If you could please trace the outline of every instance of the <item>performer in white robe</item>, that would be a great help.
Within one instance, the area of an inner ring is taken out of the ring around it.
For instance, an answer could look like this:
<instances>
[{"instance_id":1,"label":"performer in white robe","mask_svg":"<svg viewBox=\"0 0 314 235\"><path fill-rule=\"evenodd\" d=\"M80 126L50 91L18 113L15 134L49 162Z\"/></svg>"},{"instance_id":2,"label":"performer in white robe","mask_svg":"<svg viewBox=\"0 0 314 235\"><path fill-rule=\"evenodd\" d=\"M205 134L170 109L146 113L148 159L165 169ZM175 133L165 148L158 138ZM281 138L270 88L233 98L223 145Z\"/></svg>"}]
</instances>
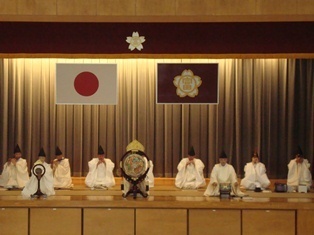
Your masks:
<instances>
[{"instance_id":1,"label":"performer in white robe","mask_svg":"<svg viewBox=\"0 0 314 235\"><path fill-rule=\"evenodd\" d=\"M241 181L241 187L243 187L246 189L251 190L255 190L255 188L259 188L262 190L267 188L270 184L270 182L266 173L266 168L264 164L260 162L259 161L259 157L257 153L258 152L254 152L252 156L252 161L246 164L244 168L245 176Z\"/></svg>"},{"instance_id":2,"label":"performer in white robe","mask_svg":"<svg viewBox=\"0 0 314 235\"><path fill-rule=\"evenodd\" d=\"M71 175L71 171L69 161L69 159L64 157L59 147L57 147L55 152L56 158L52 161L52 165L54 180L54 187L57 188L62 188L64 189L73 187Z\"/></svg>"},{"instance_id":3,"label":"performer in white robe","mask_svg":"<svg viewBox=\"0 0 314 235\"><path fill-rule=\"evenodd\" d=\"M237 179L237 177L234 169L233 166L227 163L227 156L223 150L219 158L219 163L214 166L210 177L210 181L206 190L204 194L204 196L219 196L220 194L220 184L231 184L232 192L231 190L231 195L238 196L245 196L245 194L240 191L239 186Z\"/></svg>"},{"instance_id":4,"label":"performer in white robe","mask_svg":"<svg viewBox=\"0 0 314 235\"><path fill-rule=\"evenodd\" d=\"M53 185L53 173L51 168L49 164L45 162L46 158L46 155L43 148L42 147L38 155L38 159L34 164L35 167L38 164L42 164L45 168L45 174L41 177L40 182L40 191L48 196L55 195L55 193ZM32 171L31 177L25 186L22 192L22 195L26 197L30 197L32 195L37 192L38 186L38 180L36 176L35 176Z\"/></svg>"},{"instance_id":5,"label":"performer in white robe","mask_svg":"<svg viewBox=\"0 0 314 235\"><path fill-rule=\"evenodd\" d=\"M175 179L175 186L182 189L197 189L206 185L205 179L203 173L204 167L205 167L203 163L200 159L196 159L195 156L195 152L193 146L192 146L188 154L188 158L183 158L177 166L178 172Z\"/></svg>"},{"instance_id":6,"label":"performer in white robe","mask_svg":"<svg viewBox=\"0 0 314 235\"><path fill-rule=\"evenodd\" d=\"M295 155L295 159L291 160L289 164L288 165L288 174L287 185L293 187L294 190L297 190L298 185L306 185L308 189L309 190L312 184L312 176L310 170L310 164L307 159L304 159L303 153L300 147L298 147L298 148Z\"/></svg>"},{"instance_id":7,"label":"performer in white robe","mask_svg":"<svg viewBox=\"0 0 314 235\"><path fill-rule=\"evenodd\" d=\"M99 145L98 152L98 157L94 158L88 162L89 170L88 175L87 175L85 180L85 184L92 189L92 190L96 188L101 189L106 189L115 185L115 179L113 175L113 170L115 165L110 159L106 158L105 159L105 154L102 147L100 146Z\"/></svg>"},{"instance_id":8,"label":"performer in white robe","mask_svg":"<svg viewBox=\"0 0 314 235\"><path fill-rule=\"evenodd\" d=\"M2 174L0 176L0 187L4 187L4 182Z\"/></svg>"},{"instance_id":9,"label":"performer in white robe","mask_svg":"<svg viewBox=\"0 0 314 235\"><path fill-rule=\"evenodd\" d=\"M10 156L7 160L7 161L4 165L2 173L0 176L0 187L5 187L9 178L10 178L10 175L9 175L11 171L10 171L7 169L9 164L11 163L12 157Z\"/></svg>"},{"instance_id":10,"label":"performer in white robe","mask_svg":"<svg viewBox=\"0 0 314 235\"><path fill-rule=\"evenodd\" d=\"M11 189L12 188L18 188L22 189L25 185L29 179L29 176L27 164L26 160L22 158L22 154L18 144L15 148L14 151L14 156L13 158L9 158L7 162L4 165L4 166L1 178L1 186L5 188Z\"/></svg>"},{"instance_id":11,"label":"performer in white robe","mask_svg":"<svg viewBox=\"0 0 314 235\"><path fill-rule=\"evenodd\" d=\"M154 166L152 161L150 159L149 161L149 170L147 174L146 181L148 181L149 185L149 189L150 188L154 187L154 179L153 168Z\"/></svg>"}]
</instances>

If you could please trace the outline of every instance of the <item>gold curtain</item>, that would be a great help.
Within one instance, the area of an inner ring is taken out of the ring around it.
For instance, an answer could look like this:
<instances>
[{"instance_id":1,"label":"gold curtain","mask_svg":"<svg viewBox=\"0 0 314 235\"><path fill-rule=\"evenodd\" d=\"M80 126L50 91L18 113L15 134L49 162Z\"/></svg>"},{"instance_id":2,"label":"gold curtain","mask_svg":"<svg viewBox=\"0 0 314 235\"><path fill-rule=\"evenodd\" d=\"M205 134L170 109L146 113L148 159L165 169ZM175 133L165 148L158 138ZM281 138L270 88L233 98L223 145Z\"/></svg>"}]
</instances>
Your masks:
<instances>
[{"instance_id":1,"label":"gold curtain","mask_svg":"<svg viewBox=\"0 0 314 235\"><path fill-rule=\"evenodd\" d=\"M287 173L287 165L297 145L302 147L309 160L313 160L313 147L314 85L313 67L310 72L305 69L313 65L313 61L303 61L303 66L296 66L296 60L292 59L86 59L1 59L0 106L1 110L0 137L1 169L8 156L13 154L14 144L19 144L30 168L36 159L41 146L43 146L49 159L53 159L55 147L59 146L66 157L70 159L73 176L86 176L88 169L87 161L97 155L98 144L102 145L107 156L115 162L116 169L128 143L134 139L138 140L146 147L145 152L154 163L154 173L156 177L174 177L177 171L176 167L181 158L186 156L190 145L194 146L197 155L205 164L205 175L209 176L210 172L222 150L226 151L240 178L243 174L243 168L246 162L250 161L250 153L257 148L271 178L285 178ZM156 104L156 63L219 63L219 105L166 105ZM55 77L56 63L118 63L118 105L55 105ZM301 117L295 113L297 107L306 111ZM306 98L299 99L304 89L307 89ZM307 125L302 132L298 131L305 122ZM305 72L296 72L296 67Z\"/></svg>"}]
</instances>

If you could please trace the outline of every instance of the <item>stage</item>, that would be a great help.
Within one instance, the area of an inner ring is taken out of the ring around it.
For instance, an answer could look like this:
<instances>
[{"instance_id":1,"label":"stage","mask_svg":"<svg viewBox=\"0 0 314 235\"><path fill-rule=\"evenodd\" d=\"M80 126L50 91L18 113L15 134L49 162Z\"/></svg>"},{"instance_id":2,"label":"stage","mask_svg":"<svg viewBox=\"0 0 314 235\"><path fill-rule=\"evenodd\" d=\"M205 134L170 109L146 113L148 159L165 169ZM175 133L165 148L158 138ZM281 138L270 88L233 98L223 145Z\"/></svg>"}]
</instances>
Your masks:
<instances>
[{"instance_id":1,"label":"stage","mask_svg":"<svg viewBox=\"0 0 314 235\"><path fill-rule=\"evenodd\" d=\"M56 195L47 198L33 199L21 197L21 191L0 189L0 218L1 230L7 234L97 234L104 230L106 234L225 234L311 234L311 227L314 221L314 193L273 193L273 180L269 191L259 193L247 191L247 197L233 197L229 199L221 199L217 197L203 197L205 188L194 190L180 190L174 186L174 178L155 178L155 187L151 188L149 197L145 198L139 196L135 199L131 196L123 199L120 187L121 178L116 178L116 186L107 190L91 190L84 185L84 178L73 178L74 188L65 190L56 190Z\"/></svg>"}]
</instances>

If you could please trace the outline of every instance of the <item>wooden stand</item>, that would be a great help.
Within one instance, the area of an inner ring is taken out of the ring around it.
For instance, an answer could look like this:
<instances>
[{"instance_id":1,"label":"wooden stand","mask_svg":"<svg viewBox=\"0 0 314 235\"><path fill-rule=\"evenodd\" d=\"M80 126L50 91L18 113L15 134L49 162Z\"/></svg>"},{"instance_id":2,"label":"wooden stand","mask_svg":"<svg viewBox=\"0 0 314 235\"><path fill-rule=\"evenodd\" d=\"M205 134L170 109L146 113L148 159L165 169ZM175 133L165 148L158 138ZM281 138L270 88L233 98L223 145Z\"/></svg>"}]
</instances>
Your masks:
<instances>
[{"instance_id":1,"label":"wooden stand","mask_svg":"<svg viewBox=\"0 0 314 235\"><path fill-rule=\"evenodd\" d=\"M133 194L133 198L135 199L138 193L144 197L145 199L148 195L148 194L141 191L139 187L138 187L136 183L133 183L131 188L127 193L122 195L125 199L128 195Z\"/></svg>"},{"instance_id":2,"label":"wooden stand","mask_svg":"<svg viewBox=\"0 0 314 235\"><path fill-rule=\"evenodd\" d=\"M41 192L40 187L40 181L42 177L45 173L45 168L42 164L38 164L34 166L32 170L33 173L36 177L38 181L38 187L36 193L32 194L31 197L32 198L39 198L41 197L46 198L47 196L47 195Z\"/></svg>"}]
</instances>

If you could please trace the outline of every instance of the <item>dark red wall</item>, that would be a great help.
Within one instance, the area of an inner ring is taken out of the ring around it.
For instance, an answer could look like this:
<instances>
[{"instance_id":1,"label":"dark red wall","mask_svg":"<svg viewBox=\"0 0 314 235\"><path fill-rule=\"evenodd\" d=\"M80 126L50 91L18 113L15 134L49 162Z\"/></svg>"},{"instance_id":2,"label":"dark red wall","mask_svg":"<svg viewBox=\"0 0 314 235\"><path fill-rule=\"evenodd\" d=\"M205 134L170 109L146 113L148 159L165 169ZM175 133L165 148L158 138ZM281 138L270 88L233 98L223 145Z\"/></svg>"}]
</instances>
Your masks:
<instances>
[{"instance_id":1,"label":"dark red wall","mask_svg":"<svg viewBox=\"0 0 314 235\"><path fill-rule=\"evenodd\" d=\"M279 53L314 53L314 22L295 22L231 23L92 23L28 22L0 22L0 53L53 53L74 54L78 53L99 54L212 54L248 54L252 53L256 54ZM146 42L143 43L144 49L141 51L136 50L130 51L125 37L131 36L134 31L139 32L140 36L145 36Z\"/></svg>"}]
</instances>

